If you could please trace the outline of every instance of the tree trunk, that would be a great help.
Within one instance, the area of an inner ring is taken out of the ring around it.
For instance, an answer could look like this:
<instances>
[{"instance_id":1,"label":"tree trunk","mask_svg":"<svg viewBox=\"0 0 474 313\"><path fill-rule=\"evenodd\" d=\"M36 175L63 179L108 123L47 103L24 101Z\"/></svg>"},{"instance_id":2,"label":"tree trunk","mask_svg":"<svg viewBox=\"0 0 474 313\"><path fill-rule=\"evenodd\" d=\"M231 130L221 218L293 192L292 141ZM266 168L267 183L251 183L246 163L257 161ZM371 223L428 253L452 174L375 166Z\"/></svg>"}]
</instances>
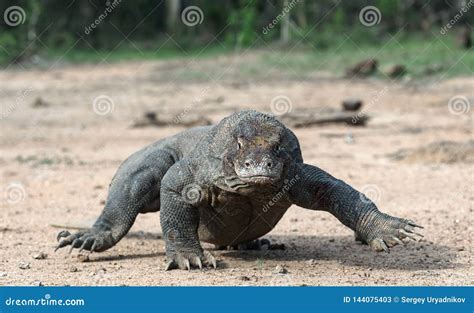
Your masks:
<instances>
[{"instance_id":1,"label":"tree trunk","mask_svg":"<svg viewBox=\"0 0 474 313\"><path fill-rule=\"evenodd\" d=\"M179 15L180 7L180 0L166 0L167 19L166 23L168 33L173 34L177 32L178 28L178 21L180 17Z\"/></svg>"},{"instance_id":2,"label":"tree trunk","mask_svg":"<svg viewBox=\"0 0 474 313\"><path fill-rule=\"evenodd\" d=\"M288 0L284 0L283 4L282 13L283 17L281 22L280 33L280 40L281 44L285 45L288 44L290 35L289 36L290 20L290 11L286 12L283 10L288 7Z\"/></svg>"}]
</instances>

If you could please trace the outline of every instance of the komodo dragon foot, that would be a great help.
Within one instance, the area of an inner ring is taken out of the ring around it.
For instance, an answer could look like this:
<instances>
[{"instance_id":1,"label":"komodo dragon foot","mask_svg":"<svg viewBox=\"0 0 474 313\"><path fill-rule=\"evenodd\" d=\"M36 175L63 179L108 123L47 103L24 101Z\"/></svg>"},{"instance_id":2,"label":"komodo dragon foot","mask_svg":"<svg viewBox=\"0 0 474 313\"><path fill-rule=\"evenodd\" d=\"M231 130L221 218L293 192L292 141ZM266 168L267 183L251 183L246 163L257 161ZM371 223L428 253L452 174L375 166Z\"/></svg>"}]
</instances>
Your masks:
<instances>
[{"instance_id":1,"label":"komodo dragon foot","mask_svg":"<svg viewBox=\"0 0 474 313\"><path fill-rule=\"evenodd\" d=\"M80 253L83 250L87 250L91 252L99 252L104 251L111 247L115 244L116 240L114 240L110 231L101 231L93 228L91 229L77 232L73 234L66 230L61 231L57 236L57 240L59 243L55 250L55 251L63 247L70 245L69 253L71 253L73 249L78 248Z\"/></svg>"},{"instance_id":2,"label":"komodo dragon foot","mask_svg":"<svg viewBox=\"0 0 474 313\"><path fill-rule=\"evenodd\" d=\"M166 271L179 268L180 269L191 270L192 268L196 268L203 269L203 266L217 268L217 263L215 257L209 252L203 249L202 253L186 252L176 252L168 256L168 260L167 264L165 268Z\"/></svg>"},{"instance_id":3,"label":"komodo dragon foot","mask_svg":"<svg viewBox=\"0 0 474 313\"><path fill-rule=\"evenodd\" d=\"M369 244L372 249L377 252L384 251L390 253L389 248L399 244L406 244L401 240L408 238L416 241L424 236L415 231L416 228L424 228L410 220L391 216L381 213L373 220L365 225L369 226L355 233L355 239L364 243Z\"/></svg>"}]
</instances>

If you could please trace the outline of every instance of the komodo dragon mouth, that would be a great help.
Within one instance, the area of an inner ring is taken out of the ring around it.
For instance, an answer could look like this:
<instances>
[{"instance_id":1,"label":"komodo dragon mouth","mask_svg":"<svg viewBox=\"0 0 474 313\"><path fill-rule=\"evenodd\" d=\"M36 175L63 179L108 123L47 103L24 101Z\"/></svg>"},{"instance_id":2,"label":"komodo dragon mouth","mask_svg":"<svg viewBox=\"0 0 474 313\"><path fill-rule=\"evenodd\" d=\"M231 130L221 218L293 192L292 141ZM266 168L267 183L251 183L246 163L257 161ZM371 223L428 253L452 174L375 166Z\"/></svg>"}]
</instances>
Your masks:
<instances>
[{"instance_id":1,"label":"komodo dragon mouth","mask_svg":"<svg viewBox=\"0 0 474 313\"><path fill-rule=\"evenodd\" d=\"M239 176L239 178L246 182L257 184L270 184L276 182L278 179L278 177L269 175L253 175L249 176Z\"/></svg>"}]
</instances>

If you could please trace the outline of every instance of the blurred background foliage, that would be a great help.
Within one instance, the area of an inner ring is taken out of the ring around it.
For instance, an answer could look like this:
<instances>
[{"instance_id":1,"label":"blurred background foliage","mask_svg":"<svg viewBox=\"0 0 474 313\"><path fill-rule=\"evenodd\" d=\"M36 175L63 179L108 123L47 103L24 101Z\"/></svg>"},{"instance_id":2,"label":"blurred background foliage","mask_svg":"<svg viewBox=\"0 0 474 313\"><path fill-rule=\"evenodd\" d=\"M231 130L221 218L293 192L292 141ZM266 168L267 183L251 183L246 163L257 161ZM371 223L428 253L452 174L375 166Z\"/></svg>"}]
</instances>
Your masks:
<instances>
[{"instance_id":1,"label":"blurred background foliage","mask_svg":"<svg viewBox=\"0 0 474 313\"><path fill-rule=\"evenodd\" d=\"M353 52L359 47L380 47L395 37L397 42L420 43L436 40L456 50L456 41L462 28L472 29L470 22L474 21L474 9L469 9L446 35L439 34L441 27L447 24L470 1L464 0L403 0L399 1L385 0L353 0L349 1L323 0L314 1L306 0L224 0L216 1L194 0L136 0L132 1L68 0L23 0L19 1L0 1L0 12L4 12L10 6L19 6L25 11L26 17L23 24L11 27L0 18L0 63L5 64L21 63L36 58L63 58L69 61L100 61L104 58L111 61L116 59L168 57L176 55L211 54L218 51L254 48L267 48L283 51L289 47L298 47L297 51L310 51L322 53L337 49L342 56L347 49ZM369 5L377 7L382 14L380 23L372 27L366 27L360 23L359 16L361 9ZM187 26L182 21L181 14L188 6L198 6L203 12L202 22L194 26ZM87 33L86 28L106 12L107 8L111 9L97 27ZM292 9L277 21L268 32L262 31L290 5Z\"/></svg>"}]
</instances>

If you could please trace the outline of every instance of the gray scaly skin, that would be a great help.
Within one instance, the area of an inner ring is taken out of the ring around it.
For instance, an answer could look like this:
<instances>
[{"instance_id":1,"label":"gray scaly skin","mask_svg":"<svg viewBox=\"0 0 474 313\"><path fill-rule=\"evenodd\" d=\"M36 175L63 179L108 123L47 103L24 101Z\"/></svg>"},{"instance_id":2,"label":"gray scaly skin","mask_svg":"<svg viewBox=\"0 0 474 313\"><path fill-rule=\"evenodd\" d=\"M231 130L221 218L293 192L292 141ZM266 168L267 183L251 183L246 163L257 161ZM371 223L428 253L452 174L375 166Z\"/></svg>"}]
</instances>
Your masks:
<instances>
[{"instance_id":1,"label":"gray scaly skin","mask_svg":"<svg viewBox=\"0 0 474 313\"><path fill-rule=\"evenodd\" d=\"M192 128L176 135L156 142L130 156L120 167L112 181L104 210L91 229L74 233L63 231L58 234L58 249L69 245L71 251L75 248L97 252L111 248L129 231L139 213L160 211L160 218L168 260L167 269L188 269L212 265L216 267L216 259L201 247L200 241L212 243L218 246L234 246L251 242L270 232L292 204L312 210L326 210L355 232L357 239L368 244L376 251L389 251L389 247L402 243L403 238L416 239L414 229L419 226L410 220L390 216L379 211L376 206L361 193L315 166L303 163L300 147L297 139L293 132L271 116L254 111L243 111L232 114L217 125Z\"/></svg>"}]
</instances>

